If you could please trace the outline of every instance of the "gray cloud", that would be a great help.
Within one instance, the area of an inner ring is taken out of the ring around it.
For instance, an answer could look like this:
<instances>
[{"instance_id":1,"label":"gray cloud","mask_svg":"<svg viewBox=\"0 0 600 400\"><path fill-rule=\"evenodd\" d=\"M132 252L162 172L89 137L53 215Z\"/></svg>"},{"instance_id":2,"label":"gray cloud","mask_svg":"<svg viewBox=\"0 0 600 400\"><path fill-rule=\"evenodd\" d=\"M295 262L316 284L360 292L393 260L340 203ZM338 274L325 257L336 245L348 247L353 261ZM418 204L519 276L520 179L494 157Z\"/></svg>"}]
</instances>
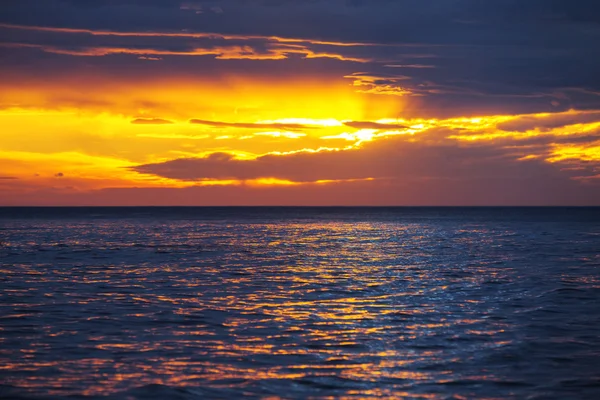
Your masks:
<instances>
[{"instance_id":1,"label":"gray cloud","mask_svg":"<svg viewBox=\"0 0 600 400\"><path fill-rule=\"evenodd\" d=\"M384 66L390 68L409 68L422 69L435 68L435 65L419 64L388 64Z\"/></svg>"}]
</instances>

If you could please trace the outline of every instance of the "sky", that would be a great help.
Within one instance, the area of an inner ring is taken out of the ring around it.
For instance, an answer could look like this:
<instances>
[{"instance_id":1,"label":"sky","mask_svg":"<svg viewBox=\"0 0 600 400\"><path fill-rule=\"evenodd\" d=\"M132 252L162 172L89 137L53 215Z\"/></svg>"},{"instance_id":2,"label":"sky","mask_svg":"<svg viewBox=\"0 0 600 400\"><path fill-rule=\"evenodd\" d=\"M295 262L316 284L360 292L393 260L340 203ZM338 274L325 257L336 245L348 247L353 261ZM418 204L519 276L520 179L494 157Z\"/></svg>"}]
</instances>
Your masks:
<instances>
[{"instance_id":1,"label":"sky","mask_svg":"<svg viewBox=\"0 0 600 400\"><path fill-rule=\"evenodd\" d=\"M471 205L600 205L600 2L593 0L1 0L0 5L0 205Z\"/></svg>"}]
</instances>

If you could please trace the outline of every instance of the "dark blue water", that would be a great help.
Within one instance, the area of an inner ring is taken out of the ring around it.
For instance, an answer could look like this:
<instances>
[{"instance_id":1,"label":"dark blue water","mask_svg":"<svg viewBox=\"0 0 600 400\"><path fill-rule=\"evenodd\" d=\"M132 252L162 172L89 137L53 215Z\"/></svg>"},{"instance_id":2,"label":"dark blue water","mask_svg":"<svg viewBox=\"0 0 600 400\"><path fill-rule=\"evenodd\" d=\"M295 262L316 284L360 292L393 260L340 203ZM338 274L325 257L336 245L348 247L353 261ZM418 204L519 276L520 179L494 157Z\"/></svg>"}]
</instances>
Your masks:
<instances>
[{"instance_id":1,"label":"dark blue water","mask_svg":"<svg viewBox=\"0 0 600 400\"><path fill-rule=\"evenodd\" d=\"M600 208L40 208L0 209L0 398L187 399L258 397L315 398L600 399Z\"/></svg>"}]
</instances>

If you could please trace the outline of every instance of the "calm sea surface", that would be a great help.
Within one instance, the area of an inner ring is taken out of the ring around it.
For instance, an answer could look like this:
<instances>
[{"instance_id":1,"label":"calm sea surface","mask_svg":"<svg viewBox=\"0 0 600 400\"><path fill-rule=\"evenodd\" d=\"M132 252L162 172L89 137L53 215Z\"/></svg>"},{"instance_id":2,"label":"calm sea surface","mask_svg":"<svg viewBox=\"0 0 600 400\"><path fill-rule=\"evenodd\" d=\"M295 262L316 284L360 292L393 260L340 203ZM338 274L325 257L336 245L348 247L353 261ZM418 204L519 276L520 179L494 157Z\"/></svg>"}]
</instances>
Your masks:
<instances>
[{"instance_id":1,"label":"calm sea surface","mask_svg":"<svg viewBox=\"0 0 600 400\"><path fill-rule=\"evenodd\" d=\"M451 399L600 399L600 208L64 208L0 208L0 398L53 398L184 399L260 397L305 398L361 398L378 397Z\"/></svg>"}]
</instances>

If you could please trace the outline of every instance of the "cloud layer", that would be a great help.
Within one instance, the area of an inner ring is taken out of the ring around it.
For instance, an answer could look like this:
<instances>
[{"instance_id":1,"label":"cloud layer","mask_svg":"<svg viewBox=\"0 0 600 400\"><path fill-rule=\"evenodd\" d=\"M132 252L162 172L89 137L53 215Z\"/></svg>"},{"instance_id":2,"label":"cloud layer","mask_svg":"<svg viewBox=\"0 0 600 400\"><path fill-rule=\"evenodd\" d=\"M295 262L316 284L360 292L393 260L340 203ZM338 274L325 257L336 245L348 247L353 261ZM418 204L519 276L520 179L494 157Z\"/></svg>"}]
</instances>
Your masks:
<instances>
[{"instance_id":1,"label":"cloud layer","mask_svg":"<svg viewBox=\"0 0 600 400\"><path fill-rule=\"evenodd\" d=\"M224 202L239 197L251 204L584 204L599 202L600 152L600 3L594 0L310 0L3 0L0 5L0 154L2 168L0 204L21 202L80 203L150 202L149 195L162 205L175 198L180 205L195 201L203 204Z\"/></svg>"},{"instance_id":2,"label":"cloud layer","mask_svg":"<svg viewBox=\"0 0 600 400\"><path fill-rule=\"evenodd\" d=\"M0 20L0 44L8 54L47 52L64 57L129 55L135 59L160 62L167 58L186 56L235 61L294 62L295 58L312 59L331 59L346 66L338 66L340 80L345 76L352 79L357 91L368 94L427 97L427 110L448 109L463 113L473 107L487 113L491 110L552 111L574 108L593 108L600 100L600 81L596 72L600 67L600 57L595 49L600 36L599 21L593 15L600 14L600 7L596 1L539 0L521 1L434 0L423 2L404 0L346 1L342 0L301 2L293 1L245 1L237 0L181 2L167 1L134 2L125 0L76 2L53 0L8 0L3 2ZM187 70L183 63L169 65L170 73ZM210 62L193 63L199 74ZM74 62L58 59L58 63L66 66ZM277 70L270 68L268 74L278 74Z\"/></svg>"},{"instance_id":3,"label":"cloud layer","mask_svg":"<svg viewBox=\"0 0 600 400\"><path fill-rule=\"evenodd\" d=\"M273 178L294 182L315 182L327 180L374 179L409 181L418 180L470 182L475 186L486 179L493 181L504 180L556 183L554 190L562 190L561 185L571 185L573 180L595 180L600 172L600 122L596 115L597 126L588 133L577 132L576 116L558 116L537 117L537 125L525 134L515 131L510 135L484 136L478 127L470 132L464 127L452 126L456 121L438 123L438 127L423 130L416 136L382 134L377 140L364 142L361 146L340 150L303 151L286 154L269 154L252 159L239 159L228 153L213 153L203 158L184 158L132 167L135 171L183 181L221 180L250 180L264 178ZM390 129L401 125L358 123L360 127L366 126ZM538 128L550 125L551 120L557 130L546 134ZM520 121L536 117L516 117L511 122L521 128ZM588 114L583 113L580 118L588 120ZM565 129L570 127L575 130L565 134ZM591 155L586 161L585 149ZM497 125L509 125L509 122L501 122Z\"/></svg>"}]
</instances>

